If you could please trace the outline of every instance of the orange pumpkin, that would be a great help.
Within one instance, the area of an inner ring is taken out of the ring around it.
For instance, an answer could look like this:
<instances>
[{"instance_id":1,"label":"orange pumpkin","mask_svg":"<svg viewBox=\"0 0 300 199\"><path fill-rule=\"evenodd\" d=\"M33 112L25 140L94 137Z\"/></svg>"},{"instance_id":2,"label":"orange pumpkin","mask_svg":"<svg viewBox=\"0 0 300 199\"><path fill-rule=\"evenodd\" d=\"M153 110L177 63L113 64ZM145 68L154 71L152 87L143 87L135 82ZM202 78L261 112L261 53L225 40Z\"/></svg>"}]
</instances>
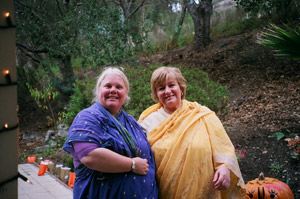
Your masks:
<instances>
[{"instance_id":1,"label":"orange pumpkin","mask_svg":"<svg viewBox=\"0 0 300 199\"><path fill-rule=\"evenodd\" d=\"M264 173L260 173L259 177L253 180L248 182L246 185L246 189L247 195L243 198L246 199L294 199L294 196L291 190L288 185L284 183L279 180L272 178L264 177Z\"/></svg>"}]
</instances>

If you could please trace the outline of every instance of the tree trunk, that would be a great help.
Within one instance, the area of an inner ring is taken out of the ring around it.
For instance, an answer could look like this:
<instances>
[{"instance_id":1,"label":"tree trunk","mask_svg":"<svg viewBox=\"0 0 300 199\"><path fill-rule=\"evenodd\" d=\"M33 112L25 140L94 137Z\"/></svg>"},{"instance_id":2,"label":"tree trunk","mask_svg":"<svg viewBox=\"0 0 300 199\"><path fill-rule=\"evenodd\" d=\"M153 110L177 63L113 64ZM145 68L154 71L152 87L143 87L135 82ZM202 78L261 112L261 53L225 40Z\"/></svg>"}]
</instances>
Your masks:
<instances>
[{"instance_id":1,"label":"tree trunk","mask_svg":"<svg viewBox=\"0 0 300 199\"><path fill-rule=\"evenodd\" d=\"M179 36L182 28L182 24L183 24L186 12L186 8L187 9L185 5L186 4L183 4L182 9L181 15L179 21L179 23L178 24L172 40L173 45L174 44L176 43Z\"/></svg>"},{"instance_id":2,"label":"tree trunk","mask_svg":"<svg viewBox=\"0 0 300 199\"><path fill-rule=\"evenodd\" d=\"M143 6L146 1L147 0L138 0L140 1L132 0L114 0L114 3L122 8L125 20L129 25L129 32L130 40L132 40L134 46L140 45L142 42L141 37L142 39L142 34L141 27L140 22L141 24L141 16L136 14L141 7Z\"/></svg>"},{"instance_id":3,"label":"tree trunk","mask_svg":"<svg viewBox=\"0 0 300 199\"><path fill-rule=\"evenodd\" d=\"M187 7L188 11L192 18L194 23L194 30L195 32L193 45L193 49L198 51L203 49L209 44L210 40L210 18L212 14L212 0L203 0L199 1L199 4L197 4L192 0L184 0L185 6Z\"/></svg>"},{"instance_id":4,"label":"tree trunk","mask_svg":"<svg viewBox=\"0 0 300 199\"><path fill-rule=\"evenodd\" d=\"M59 88L63 95L69 96L70 95L73 93L74 73L73 70L71 63L71 55L67 55L62 57L61 58L61 62L59 66L62 77L62 81L60 87L61 88Z\"/></svg>"}]
</instances>

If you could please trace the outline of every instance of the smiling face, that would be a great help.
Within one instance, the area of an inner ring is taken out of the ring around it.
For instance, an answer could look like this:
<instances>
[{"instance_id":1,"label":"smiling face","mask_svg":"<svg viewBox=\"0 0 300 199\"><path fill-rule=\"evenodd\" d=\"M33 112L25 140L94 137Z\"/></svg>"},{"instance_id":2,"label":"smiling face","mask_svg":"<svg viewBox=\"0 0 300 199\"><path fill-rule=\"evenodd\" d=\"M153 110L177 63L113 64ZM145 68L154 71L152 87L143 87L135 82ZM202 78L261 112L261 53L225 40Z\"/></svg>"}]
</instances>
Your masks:
<instances>
[{"instance_id":1,"label":"smiling face","mask_svg":"<svg viewBox=\"0 0 300 199\"><path fill-rule=\"evenodd\" d=\"M170 77L167 78L167 79L159 84L156 89L157 96L159 100L162 104L164 109L167 113L171 114L179 107L181 103L181 99L182 91L178 83L174 78Z\"/></svg>"},{"instance_id":2,"label":"smiling face","mask_svg":"<svg viewBox=\"0 0 300 199\"><path fill-rule=\"evenodd\" d=\"M99 101L101 105L105 108L114 116L119 112L126 99L128 92L125 86L125 84L123 80L120 76L113 74L109 75L107 75L102 81L99 87Z\"/></svg>"}]
</instances>

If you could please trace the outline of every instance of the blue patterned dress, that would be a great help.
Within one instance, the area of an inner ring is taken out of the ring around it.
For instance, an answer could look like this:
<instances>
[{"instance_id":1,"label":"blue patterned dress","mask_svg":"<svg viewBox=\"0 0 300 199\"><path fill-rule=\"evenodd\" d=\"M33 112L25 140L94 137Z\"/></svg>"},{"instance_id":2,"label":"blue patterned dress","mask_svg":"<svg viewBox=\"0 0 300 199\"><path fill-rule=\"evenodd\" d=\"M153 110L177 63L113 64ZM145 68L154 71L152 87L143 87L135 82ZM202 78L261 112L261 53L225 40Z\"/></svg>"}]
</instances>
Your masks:
<instances>
[{"instance_id":1,"label":"blue patterned dress","mask_svg":"<svg viewBox=\"0 0 300 199\"><path fill-rule=\"evenodd\" d=\"M106 173L93 170L90 169L81 164L75 169L76 177L73 192L74 198L107 199L158 199L158 191L155 179L155 166L154 157L149 144L145 135L141 128L134 118L122 110L116 117L119 123L131 134L141 158L148 160L149 167L149 171L146 176L136 174L132 172L116 173ZM100 148L106 148L119 154L129 157L134 157L134 156L111 118L111 115L107 115L107 112L103 111L103 107L97 102L90 107L81 111L74 120L72 125L69 130L68 138L64 145L63 149L70 153L74 153L72 142L88 142L97 144Z\"/></svg>"}]
</instances>

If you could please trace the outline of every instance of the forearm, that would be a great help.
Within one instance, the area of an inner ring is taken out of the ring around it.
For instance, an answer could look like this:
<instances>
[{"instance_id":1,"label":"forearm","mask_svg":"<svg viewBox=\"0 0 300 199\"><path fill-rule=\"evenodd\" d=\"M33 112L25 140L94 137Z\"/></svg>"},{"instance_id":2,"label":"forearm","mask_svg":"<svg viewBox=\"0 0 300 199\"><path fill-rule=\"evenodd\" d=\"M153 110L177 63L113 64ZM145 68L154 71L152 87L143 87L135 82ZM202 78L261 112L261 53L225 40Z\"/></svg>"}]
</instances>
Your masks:
<instances>
[{"instance_id":1,"label":"forearm","mask_svg":"<svg viewBox=\"0 0 300 199\"><path fill-rule=\"evenodd\" d=\"M81 162L86 166L91 169L103 172L116 173L127 172L131 171L132 160L129 157L123 156L108 149L102 148L97 148L89 153L81 159Z\"/></svg>"}]
</instances>

